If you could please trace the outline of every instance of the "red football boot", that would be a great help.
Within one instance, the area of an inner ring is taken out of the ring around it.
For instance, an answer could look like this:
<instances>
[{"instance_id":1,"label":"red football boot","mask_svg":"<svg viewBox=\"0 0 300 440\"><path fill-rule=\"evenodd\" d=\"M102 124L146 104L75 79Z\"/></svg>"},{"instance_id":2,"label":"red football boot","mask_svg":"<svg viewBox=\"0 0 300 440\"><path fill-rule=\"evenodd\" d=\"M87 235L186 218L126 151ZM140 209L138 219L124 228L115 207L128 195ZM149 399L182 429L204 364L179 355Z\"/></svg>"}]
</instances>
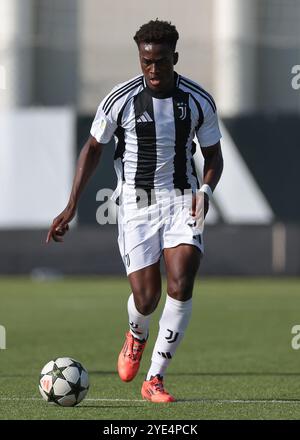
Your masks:
<instances>
[{"instance_id":1,"label":"red football boot","mask_svg":"<svg viewBox=\"0 0 300 440\"><path fill-rule=\"evenodd\" d=\"M143 352L147 341L142 342L133 336L129 330L125 335L126 337L125 342L121 351L119 355L118 362L118 372L120 377L122 381L128 382L134 379L138 371Z\"/></svg>"},{"instance_id":2,"label":"red football boot","mask_svg":"<svg viewBox=\"0 0 300 440\"><path fill-rule=\"evenodd\" d=\"M143 399L148 400L154 403L163 403L174 402L177 400L165 390L163 384L163 380L161 376L157 375L148 380L149 381L145 380L142 386L141 392Z\"/></svg>"}]
</instances>

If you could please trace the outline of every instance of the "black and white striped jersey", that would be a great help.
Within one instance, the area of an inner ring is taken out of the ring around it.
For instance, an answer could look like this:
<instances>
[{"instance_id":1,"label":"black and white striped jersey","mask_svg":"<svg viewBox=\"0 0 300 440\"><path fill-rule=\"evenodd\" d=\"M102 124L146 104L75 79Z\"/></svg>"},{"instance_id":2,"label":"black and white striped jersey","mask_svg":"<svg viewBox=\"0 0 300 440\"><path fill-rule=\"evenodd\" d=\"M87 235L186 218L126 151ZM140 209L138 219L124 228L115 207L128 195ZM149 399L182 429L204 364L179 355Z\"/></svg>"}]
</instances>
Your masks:
<instances>
[{"instance_id":1,"label":"black and white striped jersey","mask_svg":"<svg viewBox=\"0 0 300 440\"><path fill-rule=\"evenodd\" d=\"M115 157L115 167L119 182L118 187L122 186L122 182L126 182L126 186L133 189L140 188L147 190L158 189L172 189L177 188L181 190L190 189L194 190L199 187L193 158L194 146L193 140L196 135L202 148L216 144L221 139L215 102L211 96L201 87L193 81L175 73L174 89L167 94L158 94L154 92L147 86L143 75L138 76L126 82L116 86L103 100L98 109L91 128L91 134L101 143L108 143L114 135L116 142Z\"/></svg>"}]
</instances>

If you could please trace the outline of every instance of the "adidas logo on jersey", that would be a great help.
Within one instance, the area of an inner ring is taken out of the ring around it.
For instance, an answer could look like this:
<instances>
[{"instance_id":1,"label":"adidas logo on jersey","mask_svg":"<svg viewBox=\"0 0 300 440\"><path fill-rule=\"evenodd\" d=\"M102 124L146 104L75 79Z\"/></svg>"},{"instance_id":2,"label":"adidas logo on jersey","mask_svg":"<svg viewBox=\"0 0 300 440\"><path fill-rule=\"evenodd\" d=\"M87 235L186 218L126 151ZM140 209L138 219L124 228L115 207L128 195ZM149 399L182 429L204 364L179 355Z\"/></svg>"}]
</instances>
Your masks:
<instances>
[{"instance_id":1,"label":"adidas logo on jersey","mask_svg":"<svg viewBox=\"0 0 300 440\"><path fill-rule=\"evenodd\" d=\"M152 118L150 116L146 110L141 116L137 118L137 123L153 122Z\"/></svg>"}]
</instances>

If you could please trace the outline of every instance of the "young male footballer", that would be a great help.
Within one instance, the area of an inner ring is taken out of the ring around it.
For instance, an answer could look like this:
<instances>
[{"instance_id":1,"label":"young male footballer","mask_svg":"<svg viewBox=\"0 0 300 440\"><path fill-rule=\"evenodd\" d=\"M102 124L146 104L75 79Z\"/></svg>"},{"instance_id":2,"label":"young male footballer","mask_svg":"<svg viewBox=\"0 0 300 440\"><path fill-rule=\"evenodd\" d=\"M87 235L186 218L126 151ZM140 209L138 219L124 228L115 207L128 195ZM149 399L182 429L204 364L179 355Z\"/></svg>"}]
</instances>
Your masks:
<instances>
[{"instance_id":1,"label":"young male footballer","mask_svg":"<svg viewBox=\"0 0 300 440\"><path fill-rule=\"evenodd\" d=\"M47 240L62 241L62 237L69 228L68 224L74 217L81 192L98 164L103 148L114 137L116 142L115 157L115 167L118 178L118 185L113 197L118 205L119 246L132 291L127 303L129 327L118 361L118 372L122 381L129 382L136 376L149 334L149 323L161 297L161 283L160 260L163 255L166 270L167 288L166 301L159 324L159 330L152 356L151 364L141 390L142 397L152 402L174 402L175 398L164 388L163 380L166 370L182 339L191 317L193 286L203 252L202 228L197 228L201 214L200 205L205 216L208 210L209 200L221 176L223 167L217 112L214 100L199 84L173 71L178 61L176 46L179 35L174 25L165 21L155 20L143 25L133 36L138 48L142 74L116 86L101 102L92 125L90 135L80 154L69 201L66 208L54 221L48 232ZM199 141L204 159L203 184L200 189L193 158L195 135Z\"/></svg>"}]
</instances>

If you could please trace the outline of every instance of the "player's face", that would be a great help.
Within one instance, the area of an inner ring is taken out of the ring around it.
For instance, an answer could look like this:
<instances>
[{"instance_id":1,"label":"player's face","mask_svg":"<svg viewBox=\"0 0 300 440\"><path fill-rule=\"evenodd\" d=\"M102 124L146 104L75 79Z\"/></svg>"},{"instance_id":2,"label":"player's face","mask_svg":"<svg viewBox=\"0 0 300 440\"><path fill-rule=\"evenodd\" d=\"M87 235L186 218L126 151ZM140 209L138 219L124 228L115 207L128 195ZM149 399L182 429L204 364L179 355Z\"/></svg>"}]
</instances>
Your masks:
<instances>
[{"instance_id":1,"label":"player's face","mask_svg":"<svg viewBox=\"0 0 300 440\"><path fill-rule=\"evenodd\" d=\"M146 80L148 87L154 91L161 92L165 92L169 90L173 87L174 79L174 66L177 62L178 58L178 54L174 52L170 46L166 44L148 43L141 43L139 46L139 54L142 71Z\"/></svg>"}]
</instances>

